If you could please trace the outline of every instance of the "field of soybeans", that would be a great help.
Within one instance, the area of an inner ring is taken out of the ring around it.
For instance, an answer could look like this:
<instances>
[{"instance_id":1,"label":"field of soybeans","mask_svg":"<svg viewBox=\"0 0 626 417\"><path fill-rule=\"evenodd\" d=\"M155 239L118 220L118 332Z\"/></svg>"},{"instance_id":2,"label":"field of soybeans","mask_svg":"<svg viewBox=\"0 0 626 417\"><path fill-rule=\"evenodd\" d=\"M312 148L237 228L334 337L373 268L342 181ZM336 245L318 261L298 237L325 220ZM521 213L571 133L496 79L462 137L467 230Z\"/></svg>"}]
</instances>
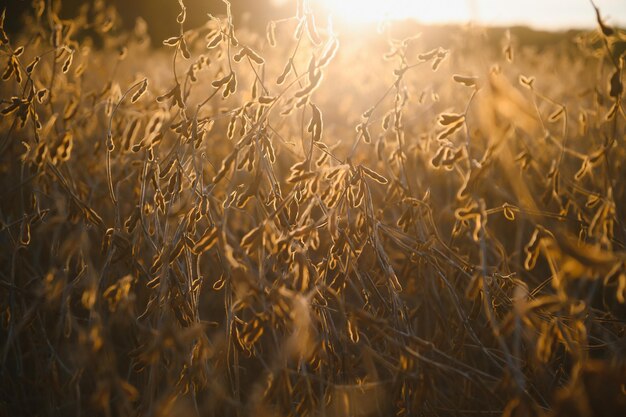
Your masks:
<instances>
[{"instance_id":1,"label":"field of soybeans","mask_svg":"<svg viewBox=\"0 0 626 417\"><path fill-rule=\"evenodd\" d=\"M57 1L36 0L24 17L2 14L2 22L19 18L25 22L17 33L0 32L0 416L171 416L346 417L391 416L617 417L626 415L626 120L623 85L626 50L626 32L607 24L596 8L597 29L544 34L521 28L483 28L477 25L428 27L408 22L388 22L348 31L312 11L308 1L298 0L292 17L264 22L262 32L234 19L228 1L200 27L187 27L185 2L171 19L180 28L167 39L150 39L145 19L124 30L119 14L103 0L87 2L70 17L61 17Z\"/></svg>"}]
</instances>

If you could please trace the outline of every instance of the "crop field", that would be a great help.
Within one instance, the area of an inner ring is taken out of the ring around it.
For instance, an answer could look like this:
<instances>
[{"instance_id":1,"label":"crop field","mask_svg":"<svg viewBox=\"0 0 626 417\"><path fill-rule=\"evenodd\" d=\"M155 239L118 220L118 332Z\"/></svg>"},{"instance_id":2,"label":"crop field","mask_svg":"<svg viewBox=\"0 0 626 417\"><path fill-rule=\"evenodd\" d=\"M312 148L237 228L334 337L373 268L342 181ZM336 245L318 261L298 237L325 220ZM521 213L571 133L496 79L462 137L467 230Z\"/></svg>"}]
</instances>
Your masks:
<instances>
[{"instance_id":1,"label":"crop field","mask_svg":"<svg viewBox=\"0 0 626 417\"><path fill-rule=\"evenodd\" d=\"M313 11L308 1L294 1L293 17L263 22L262 32L235 18L227 1L199 27L188 26L185 3L171 18L179 28L166 39L150 39L146 20L124 29L120 15L104 1L87 2L70 17L60 16L60 2L36 0L24 16L2 15L2 23L23 18L20 31L0 33L0 416L393 416L616 417L626 415L626 117L623 98L626 32L606 24L597 8L597 30L544 33L521 28L484 28L476 25L428 27L408 22L388 22L346 31Z\"/></svg>"}]
</instances>

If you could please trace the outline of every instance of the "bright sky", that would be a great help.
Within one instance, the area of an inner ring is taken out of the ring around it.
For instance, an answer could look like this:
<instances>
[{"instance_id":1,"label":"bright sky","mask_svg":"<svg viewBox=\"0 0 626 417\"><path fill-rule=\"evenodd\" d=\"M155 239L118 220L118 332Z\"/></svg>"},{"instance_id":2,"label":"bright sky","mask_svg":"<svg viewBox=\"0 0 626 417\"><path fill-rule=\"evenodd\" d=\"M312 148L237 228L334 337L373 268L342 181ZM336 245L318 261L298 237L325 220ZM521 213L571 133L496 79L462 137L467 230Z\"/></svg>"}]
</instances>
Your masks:
<instances>
[{"instance_id":1,"label":"bright sky","mask_svg":"<svg viewBox=\"0 0 626 417\"><path fill-rule=\"evenodd\" d=\"M594 11L589 0L312 0L331 10L334 16L339 19L353 22L374 21L386 14L393 18L414 18L423 23L464 23L470 20L489 25L504 25L521 24L543 29L584 28L594 27L596 23ZM626 0L594 0L606 22L613 25L626 26ZM279 5L296 0L272 0Z\"/></svg>"}]
</instances>

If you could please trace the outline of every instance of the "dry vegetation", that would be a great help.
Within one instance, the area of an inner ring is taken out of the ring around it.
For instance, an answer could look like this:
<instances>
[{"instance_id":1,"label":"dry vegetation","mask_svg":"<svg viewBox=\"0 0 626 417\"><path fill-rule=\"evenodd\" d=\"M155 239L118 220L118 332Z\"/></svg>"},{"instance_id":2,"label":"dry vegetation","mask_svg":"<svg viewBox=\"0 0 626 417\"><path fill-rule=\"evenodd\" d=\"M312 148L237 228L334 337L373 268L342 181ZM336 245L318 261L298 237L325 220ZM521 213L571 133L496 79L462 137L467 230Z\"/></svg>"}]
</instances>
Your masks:
<instances>
[{"instance_id":1,"label":"dry vegetation","mask_svg":"<svg viewBox=\"0 0 626 417\"><path fill-rule=\"evenodd\" d=\"M581 34L566 47L533 51L512 36L488 42L479 28L465 28L455 46L431 49L422 38L388 25L374 33L337 35L316 22L303 4L294 18L270 23L265 37L234 27L225 1L223 17L209 16L206 26L191 30L185 26L185 8L181 0L180 33L151 47L142 21L131 34L119 31L116 13L97 0L71 20L61 20L45 0L36 0L22 32L10 39L0 31L2 75L0 133L0 415L77 416L383 416L505 415L621 416L626 408L626 181L626 152L622 76L626 37L600 20L598 31Z\"/></svg>"}]
</instances>

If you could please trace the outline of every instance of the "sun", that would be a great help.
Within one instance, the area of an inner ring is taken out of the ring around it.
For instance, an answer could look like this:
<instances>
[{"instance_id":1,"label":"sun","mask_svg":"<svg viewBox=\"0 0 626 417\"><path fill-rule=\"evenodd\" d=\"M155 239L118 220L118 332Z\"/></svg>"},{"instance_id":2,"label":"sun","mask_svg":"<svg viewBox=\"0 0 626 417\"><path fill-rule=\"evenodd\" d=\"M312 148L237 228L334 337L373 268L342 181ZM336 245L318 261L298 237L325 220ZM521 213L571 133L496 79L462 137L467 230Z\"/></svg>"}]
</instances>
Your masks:
<instances>
[{"instance_id":1,"label":"sun","mask_svg":"<svg viewBox=\"0 0 626 417\"><path fill-rule=\"evenodd\" d=\"M468 0L349 0L313 0L331 14L335 20L350 24L358 24L376 22L384 20L400 20L411 19L426 23L440 23L452 21L464 21L469 19Z\"/></svg>"},{"instance_id":2,"label":"sun","mask_svg":"<svg viewBox=\"0 0 626 417\"><path fill-rule=\"evenodd\" d=\"M398 12L397 8L401 6L401 3L406 3L406 0L393 0L389 1L371 0L344 0L340 1L332 0L318 0L319 3L332 14L334 18L342 21L346 23L363 23L376 22L390 18L394 19Z\"/></svg>"}]
</instances>

